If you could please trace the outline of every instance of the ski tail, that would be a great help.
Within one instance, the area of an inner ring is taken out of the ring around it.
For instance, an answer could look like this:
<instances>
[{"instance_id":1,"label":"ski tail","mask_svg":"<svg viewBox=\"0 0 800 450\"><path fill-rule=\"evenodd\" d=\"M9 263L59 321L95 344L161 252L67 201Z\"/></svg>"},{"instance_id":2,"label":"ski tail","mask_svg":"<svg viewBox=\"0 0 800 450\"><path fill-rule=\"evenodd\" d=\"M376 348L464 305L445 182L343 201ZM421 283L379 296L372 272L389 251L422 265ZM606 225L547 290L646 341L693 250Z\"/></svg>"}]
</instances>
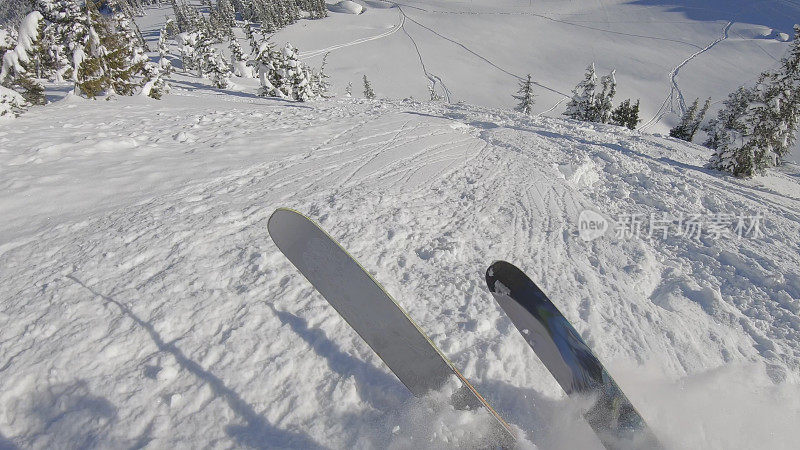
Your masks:
<instances>
[{"instance_id":1,"label":"ski tail","mask_svg":"<svg viewBox=\"0 0 800 450\"><path fill-rule=\"evenodd\" d=\"M575 329L538 286L520 269L505 261L496 261L486 271L486 282L493 296L529 345L569 396L588 396L595 399L593 406L583 415L607 449L654 448L663 448L644 420L614 381L596 356Z\"/></svg>"}]
</instances>

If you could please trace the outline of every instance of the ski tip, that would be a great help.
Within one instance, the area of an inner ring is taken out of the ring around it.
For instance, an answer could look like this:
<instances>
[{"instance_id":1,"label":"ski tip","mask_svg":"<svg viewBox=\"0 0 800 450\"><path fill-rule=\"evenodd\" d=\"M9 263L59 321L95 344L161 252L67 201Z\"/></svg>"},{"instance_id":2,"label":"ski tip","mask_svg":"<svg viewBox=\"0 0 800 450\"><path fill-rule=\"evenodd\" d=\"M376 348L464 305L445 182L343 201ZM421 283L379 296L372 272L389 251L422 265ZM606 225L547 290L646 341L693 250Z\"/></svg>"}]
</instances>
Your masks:
<instances>
[{"instance_id":1,"label":"ski tip","mask_svg":"<svg viewBox=\"0 0 800 450\"><path fill-rule=\"evenodd\" d=\"M505 274L512 272L520 270L510 263L502 260L496 260L488 267L485 275L487 286L491 292L495 292L495 282L499 279L506 278Z\"/></svg>"},{"instance_id":2,"label":"ski tip","mask_svg":"<svg viewBox=\"0 0 800 450\"><path fill-rule=\"evenodd\" d=\"M309 220L306 216L299 212L293 209L285 207L277 207L269 217L267 225L268 231L270 235L274 237L273 233L279 223L283 222L286 218L301 218L305 220Z\"/></svg>"}]
</instances>

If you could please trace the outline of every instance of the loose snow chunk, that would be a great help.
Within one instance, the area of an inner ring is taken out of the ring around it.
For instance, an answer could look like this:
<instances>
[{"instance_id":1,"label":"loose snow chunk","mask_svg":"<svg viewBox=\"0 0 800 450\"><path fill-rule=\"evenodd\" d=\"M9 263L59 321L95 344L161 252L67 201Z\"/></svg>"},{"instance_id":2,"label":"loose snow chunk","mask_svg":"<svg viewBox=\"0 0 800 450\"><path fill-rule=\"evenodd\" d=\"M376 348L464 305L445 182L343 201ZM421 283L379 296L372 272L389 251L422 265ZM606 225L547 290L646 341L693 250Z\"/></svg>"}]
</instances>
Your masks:
<instances>
[{"instance_id":1,"label":"loose snow chunk","mask_svg":"<svg viewBox=\"0 0 800 450\"><path fill-rule=\"evenodd\" d=\"M343 0L331 6L330 5L329 9L334 12L338 12L358 15L364 11L364 7L361 5L350 0Z\"/></svg>"}]
</instances>

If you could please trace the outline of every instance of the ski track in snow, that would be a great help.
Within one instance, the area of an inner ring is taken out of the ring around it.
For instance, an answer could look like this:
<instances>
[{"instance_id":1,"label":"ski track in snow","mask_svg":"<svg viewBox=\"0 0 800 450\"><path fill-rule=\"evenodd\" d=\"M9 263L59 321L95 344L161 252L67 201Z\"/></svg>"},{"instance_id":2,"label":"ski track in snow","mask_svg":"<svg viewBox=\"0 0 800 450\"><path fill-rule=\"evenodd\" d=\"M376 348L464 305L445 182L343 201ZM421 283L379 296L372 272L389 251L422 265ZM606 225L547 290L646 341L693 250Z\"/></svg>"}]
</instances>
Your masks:
<instances>
[{"instance_id":1,"label":"ski track in snow","mask_svg":"<svg viewBox=\"0 0 800 450\"><path fill-rule=\"evenodd\" d=\"M340 49L356 45L381 39L389 36L399 31L404 25L406 17L401 11L399 15L399 23L388 31L377 35L354 40L349 42L335 45L320 49L301 52L300 59L304 61L314 57L323 55L329 52Z\"/></svg>"},{"instance_id":2,"label":"ski track in snow","mask_svg":"<svg viewBox=\"0 0 800 450\"><path fill-rule=\"evenodd\" d=\"M406 102L332 100L298 107L279 101L177 88L175 97L160 103L134 98L101 103L69 102L30 112L0 134L0 147L26 150L0 154L6 185L15 189L0 197L0 206L14 208L10 196L36 191L40 210L15 210L28 228L5 222L0 251L0 369L5 383L0 395L0 430L5 438L33 447L211 446L368 448L411 445L407 437L430 438L443 417L416 403L382 363L279 253L266 234L266 221L276 206L290 206L312 216L374 275L495 407L538 445L565 438L597 446L588 428L580 423L558 433L573 407L486 291L482 273L492 260L507 259L525 269L572 321L667 443L690 448L710 441L745 447L763 434L722 436L712 430L675 430L665 418L680 412L667 408L618 363L653 364L670 377L681 377L736 363L761 363L774 381L797 379L800 350L798 252L783 242L800 242L800 195L795 174L776 174L758 184L731 180L702 169L706 150L621 129L467 106ZM674 236L664 240L602 238L587 244L577 237L576 219L583 209L595 209L610 217L634 213L764 213L764 237L715 241ZM153 180L152 187L136 192L117 191L130 179ZM468 416L444 420L453 432L471 427ZM105 142L130 142L130 149L110 151ZM52 205L82 198L71 211ZM98 170L105 176L80 181ZM82 124L101 124L89 132Z\"/></svg>"},{"instance_id":3,"label":"ski track in snow","mask_svg":"<svg viewBox=\"0 0 800 450\"><path fill-rule=\"evenodd\" d=\"M652 126L658 123L667 112L666 107L675 97L676 92L678 97L680 111L681 115L686 109L685 100L677 82L677 76L680 70L690 62L700 55L708 51L715 46L728 38L730 30L735 21L729 21L723 28L722 36L697 52L691 55L672 70L669 75L671 85L667 94L667 97L651 119L638 128L641 131L645 131Z\"/></svg>"}]
</instances>

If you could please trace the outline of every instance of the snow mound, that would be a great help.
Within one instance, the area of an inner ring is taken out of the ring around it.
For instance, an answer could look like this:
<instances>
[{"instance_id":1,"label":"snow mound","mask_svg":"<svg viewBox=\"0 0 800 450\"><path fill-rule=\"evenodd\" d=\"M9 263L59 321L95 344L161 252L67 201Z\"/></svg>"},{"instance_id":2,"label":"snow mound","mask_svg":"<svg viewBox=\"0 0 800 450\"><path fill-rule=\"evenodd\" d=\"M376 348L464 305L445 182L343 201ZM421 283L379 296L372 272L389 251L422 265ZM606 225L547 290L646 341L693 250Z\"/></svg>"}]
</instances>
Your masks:
<instances>
[{"instance_id":1,"label":"snow mound","mask_svg":"<svg viewBox=\"0 0 800 450\"><path fill-rule=\"evenodd\" d=\"M356 15L361 14L364 10L363 6L353 1L349 0L343 0L333 5L329 5L329 10L333 12L352 14Z\"/></svg>"}]
</instances>

